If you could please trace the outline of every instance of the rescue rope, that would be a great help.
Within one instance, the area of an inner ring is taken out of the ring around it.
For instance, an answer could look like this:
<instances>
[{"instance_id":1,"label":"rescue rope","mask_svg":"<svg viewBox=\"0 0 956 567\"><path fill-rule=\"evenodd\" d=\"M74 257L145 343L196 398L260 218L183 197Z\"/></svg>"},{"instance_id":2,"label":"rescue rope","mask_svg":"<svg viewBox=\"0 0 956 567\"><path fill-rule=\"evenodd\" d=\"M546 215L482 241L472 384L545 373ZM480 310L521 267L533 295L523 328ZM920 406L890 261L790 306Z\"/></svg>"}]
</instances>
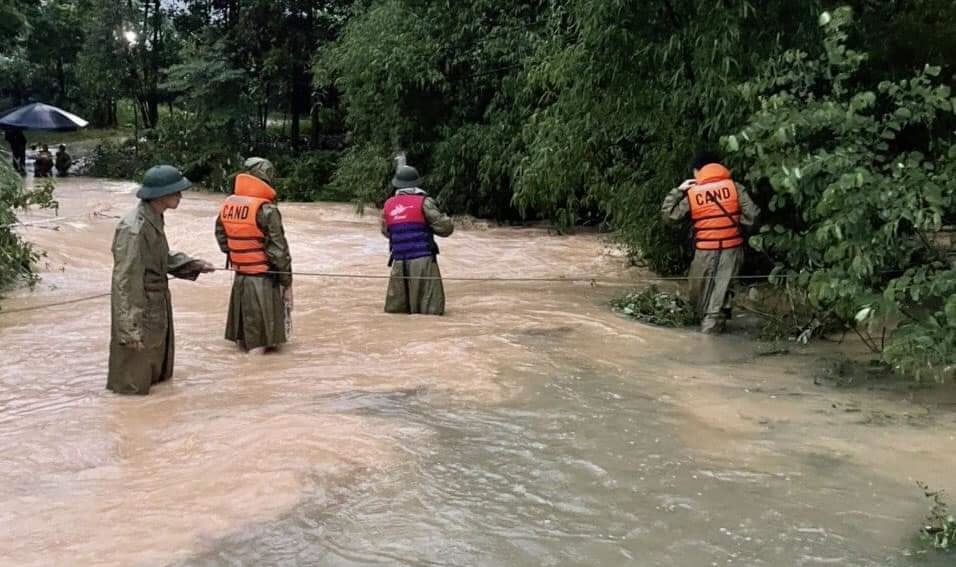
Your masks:
<instances>
[{"instance_id":1,"label":"rescue rope","mask_svg":"<svg viewBox=\"0 0 956 567\"><path fill-rule=\"evenodd\" d=\"M631 285L643 283L670 281L708 280L711 276L660 276L623 279L617 279L593 277L567 277L563 276L547 277L467 277L445 276L412 276L381 274L357 274L326 272L281 271L268 271L264 273L275 275L287 275L339 279L361 279L384 280L393 279L416 280L434 280L468 282L545 283L588 283L592 285L606 284L611 285ZM768 279L770 276L752 275L738 275L729 279L738 280L755 280ZM236 268L217 268L216 271L238 272ZM774 278L786 279L795 276L781 275Z\"/></svg>"},{"instance_id":2,"label":"rescue rope","mask_svg":"<svg viewBox=\"0 0 956 567\"><path fill-rule=\"evenodd\" d=\"M56 217L25 222L21 221L0 225L0 229L6 229L20 227L40 226L48 224L57 224L75 220L88 219L92 217L107 218L114 219L119 217L111 215L105 214L104 210L109 210L108 206L106 209L100 210L95 209L85 214L65 217Z\"/></svg>"},{"instance_id":3,"label":"rescue rope","mask_svg":"<svg viewBox=\"0 0 956 567\"><path fill-rule=\"evenodd\" d=\"M702 277L659 276L628 279L607 279L588 277L513 277L449 277L427 276L393 276L385 274L356 274L325 272L313 272L293 271L289 272L269 271L268 274L337 279L387 280L392 278L410 280L436 280L466 282L540 283L587 283L592 287L600 285L636 286L640 284L670 281L685 281L708 278ZM19 308L0 310L0 316L48 309L111 297L111 292L107 292L63 301ZM766 279L768 276L738 275L730 279L737 280L749 280ZM235 272L236 268L217 268L215 272ZM794 276L782 275L777 278L786 278Z\"/></svg>"},{"instance_id":4,"label":"rescue rope","mask_svg":"<svg viewBox=\"0 0 956 567\"><path fill-rule=\"evenodd\" d=\"M5 229L19 227L37 226L47 224L54 224L71 220L75 220L83 217L54 217L54 218L25 222L19 221L3 225L0 225L0 229Z\"/></svg>"},{"instance_id":5,"label":"rescue rope","mask_svg":"<svg viewBox=\"0 0 956 567\"><path fill-rule=\"evenodd\" d=\"M6 315L47 309L91 301L112 296L110 292L78 298L71 300L14 309L6 309L0 310L0 316Z\"/></svg>"},{"instance_id":6,"label":"rescue rope","mask_svg":"<svg viewBox=\"0 0 956 567\"><path fill-rule=\"evenodd\" d=\"M624 279L617 279L581 276L531 277L494 277L416 276L381 274L360 274L329 272L292 271L268 271L269 275L291 275L295 276L334 279L389 280L393 278L408 281L428 281L500 283L585 283L593 287L598 285L619 286L634 286L644 283L689 281L699 279L709 279L704 277L659 276ZM89 219L93 217L108 218L118 218L105 213L110 207L95 208L87 213L79 215L17 222L0 225L0 229L57 224L75 220ZM14 309L0 309L0 316L56 308L110 297L112 293L108 292L68 300ZM737 275L730 279L743 281L767 279L767 276L757 276ZM217 268L216 271L237 272L235 268ZM785 279L794 276L783 275L774 277Z\"/></svg>"}]
</instances>

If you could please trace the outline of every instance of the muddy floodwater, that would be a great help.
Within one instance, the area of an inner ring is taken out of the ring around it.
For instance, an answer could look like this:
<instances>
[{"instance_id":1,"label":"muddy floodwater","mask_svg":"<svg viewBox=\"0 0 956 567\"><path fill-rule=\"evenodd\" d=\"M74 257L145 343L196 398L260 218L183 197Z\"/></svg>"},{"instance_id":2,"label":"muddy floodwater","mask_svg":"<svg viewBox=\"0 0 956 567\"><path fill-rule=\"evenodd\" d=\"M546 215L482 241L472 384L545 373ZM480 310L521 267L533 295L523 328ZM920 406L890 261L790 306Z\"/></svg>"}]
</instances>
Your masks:
<instances>
[{"instance_id":1,"label":"muddy floodwater","mask_svg":"<svg viewBox=\"0 0 956 567\"><path fill-rule=\"evenodd\" d=\"M903 566L956 564L956 555L927 552L916 533L929 508L914 481L956 493L956 416L951 388L933 392L860 387L840 390L817 379L839 347L820 344L778 356L758 356L756 345L738 334L719 338L646 326L615 316L606 304L622 287L560 282L447 282L445 318L384 314L384 280L295 277L294 341L278 355L246 355L222 338L232 276L219 271L194 282L172 282L177 344L176 376L144 398L117 397L105 390L109 324L108 298L0 316L0 564L5 567L326 566ZM59 215L73 218L57 226L17 229L44 252L39 286L8 293L1 305L11 310L108 293L114 219L134 206L133 184L76 178L58 181ZM495 228L472 222L442 242L441 268L446 276L636 278L647 276L622 262L597 235L558 237L537 229ZM359 218L348 205L282 204L295 269L302 272L385 275L387 250L374 214ZM192 192L166 218L170 247L223 265L213 237L213 222L221 196ZM53 213L36 211L22 217L31 221Z\"/></svg>"}]
</instances>

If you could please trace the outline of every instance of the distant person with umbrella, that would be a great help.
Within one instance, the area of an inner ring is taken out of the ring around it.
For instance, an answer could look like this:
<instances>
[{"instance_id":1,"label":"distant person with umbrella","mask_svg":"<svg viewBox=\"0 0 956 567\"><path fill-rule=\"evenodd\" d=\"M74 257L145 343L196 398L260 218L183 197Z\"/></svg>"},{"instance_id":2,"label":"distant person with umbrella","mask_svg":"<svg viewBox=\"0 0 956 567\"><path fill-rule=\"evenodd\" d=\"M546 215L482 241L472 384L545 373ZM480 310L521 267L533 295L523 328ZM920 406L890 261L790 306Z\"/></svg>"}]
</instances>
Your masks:
<instances>
[{"instance_id":1,"label":"distant person with umbrella","mask_svg":"<svg viewBox=\"0 0 956 567\"><path fill-rule=\"evenodd\" d=\"M73 131L87 126L88 122L78 116L57 107L41 103L31 103L6 112L0 119L0 127L6 131L6 139L10 144L13 151L15 165L21 174L25 174L26 146L26 140L23 130L58 131ZM52 155L49 163L52 168Z\"/></svg>"},{"instance_id":2,"label":"distant person with umbrella","mask_svg":"<svg viewBox=\"0 0 956 567\"><path fill-rule=\"evenodd\" d=\"M21 174L25 174L26 152L27 141L22 129L15 128L11 129L5 129L5 139L10 144L14 168Z\"/></svg>"}]
</instances>

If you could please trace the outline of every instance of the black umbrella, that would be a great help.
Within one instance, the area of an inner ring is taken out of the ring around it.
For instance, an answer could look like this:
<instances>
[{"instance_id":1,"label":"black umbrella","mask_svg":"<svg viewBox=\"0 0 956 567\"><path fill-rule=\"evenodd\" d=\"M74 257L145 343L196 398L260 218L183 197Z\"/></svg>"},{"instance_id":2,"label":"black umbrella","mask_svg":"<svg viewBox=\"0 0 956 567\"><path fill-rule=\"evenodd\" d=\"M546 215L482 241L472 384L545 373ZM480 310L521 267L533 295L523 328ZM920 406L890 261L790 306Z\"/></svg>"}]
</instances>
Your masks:
<instances>
[{"instance_id":1,"label":"black umbrella","mask_svg":"<svg viewBox=\"0 0 956 567\"><path fill-rule=\"evenodd\" d=\"M54 131L71 131L88 126L88 122L81 118L60 108L42 103L31 103L6 112L0 119L0 128L7 129L39 130Z\"/></svg>"}]
</instances>

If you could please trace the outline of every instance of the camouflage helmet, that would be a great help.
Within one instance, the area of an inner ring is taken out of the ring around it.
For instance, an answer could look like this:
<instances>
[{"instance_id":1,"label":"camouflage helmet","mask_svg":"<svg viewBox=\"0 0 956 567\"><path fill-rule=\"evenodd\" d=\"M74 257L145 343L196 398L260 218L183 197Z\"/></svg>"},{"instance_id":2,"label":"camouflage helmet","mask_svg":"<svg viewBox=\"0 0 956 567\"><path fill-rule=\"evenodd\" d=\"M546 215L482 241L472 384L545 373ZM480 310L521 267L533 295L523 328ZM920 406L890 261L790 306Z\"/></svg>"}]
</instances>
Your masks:
<instances>
[{"instance_id":1,"label":"camouflage helmet","mask_svg":"<svg viewBox=\"0 0 956 567\"><path fill-rule=\"evenodd\" d=\"M179 170L172 166L168 165L158 165L151 168L144 174L143 181L136 194L137 198L147 201L156 199L188 189L193 184Z\"/></svg>"},{"instance_id":2,"label":"camouflage helmet","mask_svg":"<svg viewBox=\"0 0 956 567\"><path fill-rule=\"evenodd\" d=\"M244 161L243 166L249 173L258 177L264 181L271 184L275 176L275 168L269 160L259 157L251 157Z\"/></svg>"},{"instance_id":3,"label":"camouflage helmet","mask_svg":"<svg viewBox=\"0 0 956 567\"><path fill-rule=\"evenodd\" d=\"M391 182L392 186L397 189L412 188L420 187L422 181L421 177L416 168L406 165L400 165L397 169L395 174Z\"/></svg>"}]
</instances>

